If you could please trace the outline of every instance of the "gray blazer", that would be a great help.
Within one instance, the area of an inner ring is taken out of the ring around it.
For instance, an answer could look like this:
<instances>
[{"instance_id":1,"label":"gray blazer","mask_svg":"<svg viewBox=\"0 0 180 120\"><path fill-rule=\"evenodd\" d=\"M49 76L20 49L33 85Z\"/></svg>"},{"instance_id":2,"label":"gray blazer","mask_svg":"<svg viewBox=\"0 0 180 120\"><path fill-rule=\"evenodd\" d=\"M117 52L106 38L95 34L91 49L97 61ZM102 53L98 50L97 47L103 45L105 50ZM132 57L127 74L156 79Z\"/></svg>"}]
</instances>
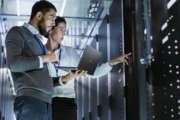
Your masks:
<instances>
[{"instance_id":1,"label":"gray blazer","mask_svg":"<svg viewBox=\"0 0 180 120\"><path fill-rule=\"evenodd\" d=\"M51 103L51 97L53 85L53 83L50 77L48 71L47 66L48 65L44 64L44 68L40 69L40 65L38 56L43 54L43 53L38 43L31 32L26 28L24 26L18 27L16 26L11 29L8 33L6 37L7 60L8 65L10 69L11 70L17 96L31 96L46 102Z\"/></svg>"}]
</instances>

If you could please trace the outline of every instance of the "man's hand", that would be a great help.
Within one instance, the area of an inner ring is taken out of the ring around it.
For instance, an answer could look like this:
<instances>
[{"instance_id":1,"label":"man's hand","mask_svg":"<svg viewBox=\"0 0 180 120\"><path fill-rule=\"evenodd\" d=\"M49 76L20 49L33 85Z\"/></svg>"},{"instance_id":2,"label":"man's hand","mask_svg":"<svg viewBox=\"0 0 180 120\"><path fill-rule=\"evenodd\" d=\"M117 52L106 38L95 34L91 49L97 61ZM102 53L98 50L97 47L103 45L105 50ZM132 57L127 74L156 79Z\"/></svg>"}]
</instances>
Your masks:
<instances>
[{"instance_id":1,"label":"man's hand","mask_svg":"<svg viewBox=\"0 0 180 120\"><path fill-rule=\"evenodd\" d=\"M128 60L127 62L128 57L132 54L130 53L123 55L109 61L109 65L112 66L116 65L120 63L124 63L128 65Z\"/></svg>"},{"instance_id":2,"label":"man's hand","mask_svg":"<svg viewBox=\"0 0 180 120\"><path fill-rule=\"evenodd\" d=\"M46 46L46 47L48 50L53 52L59 48L59 45L57 41L53 38L51 34L49 34L48 40Z\"/></svg>"},{"instance_id":3,"label":"man's hand","mask_svg":"<svg viewBox=\"0 0 180 120\"><path fill-rule=\"evenodd\" d=\"M49 62L57 64L59 63L59 59L57 55L53 52L52 53L45 55L40 56L44 64L45 63Z\"/></svg>"},{"instance_id":4,"label":"man's hand","mask_svg":"<svg viewBox=\"0 0 180 120\"><path fill-rule=\"evenodd\" d=\"M61 79L64 84L68 82L69 80L83 76L85 76L87 72L87 71L84 70L80 71L78 71L78 70L74 72L70 71L67 75L62 77L62 79Z\"/></svg>"}]
</instances>

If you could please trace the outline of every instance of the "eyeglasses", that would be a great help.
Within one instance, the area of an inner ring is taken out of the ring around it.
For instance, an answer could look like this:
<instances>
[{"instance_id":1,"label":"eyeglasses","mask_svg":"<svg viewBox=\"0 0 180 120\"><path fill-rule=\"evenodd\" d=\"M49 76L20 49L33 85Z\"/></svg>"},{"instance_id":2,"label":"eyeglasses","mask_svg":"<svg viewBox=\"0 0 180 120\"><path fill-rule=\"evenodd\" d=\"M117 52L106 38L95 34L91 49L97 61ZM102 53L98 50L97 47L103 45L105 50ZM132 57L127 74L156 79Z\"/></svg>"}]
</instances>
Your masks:
<instances>
[{"instance_id":1,"label":"eyeglasses","mask_svg":"<svg viewBox=\"0 0 180 120\"><path fill-rule=\"evenodd\" d=\"M66 34L66 29L61 27L57 27L60 32Z\"/></svg>"}]
</instances>

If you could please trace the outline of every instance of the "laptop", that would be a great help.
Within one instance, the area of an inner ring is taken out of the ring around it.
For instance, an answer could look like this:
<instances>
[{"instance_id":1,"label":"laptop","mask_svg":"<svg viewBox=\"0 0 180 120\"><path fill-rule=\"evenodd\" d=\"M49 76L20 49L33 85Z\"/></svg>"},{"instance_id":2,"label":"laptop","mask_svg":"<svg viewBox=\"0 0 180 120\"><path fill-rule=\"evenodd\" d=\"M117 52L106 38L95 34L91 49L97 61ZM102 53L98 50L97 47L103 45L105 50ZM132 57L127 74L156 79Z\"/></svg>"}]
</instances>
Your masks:
<instances>
[{"instance_id":1,"label":"laptop","mask_svg":"<svg viewBox=\"0 0 180 120\"><path fill-rule=\"evenodd\" d=\"M102 57L102 54L92 47L91 46L87 46L84 51L82 56L78 65L78 67L72 67L60 66L56 68L66 71L70 71L70 70L74 71L81 70L79 71L83 70L86 70L88 74L93 75L97 66L97 65Z\"/></svg>"}]
</instances>

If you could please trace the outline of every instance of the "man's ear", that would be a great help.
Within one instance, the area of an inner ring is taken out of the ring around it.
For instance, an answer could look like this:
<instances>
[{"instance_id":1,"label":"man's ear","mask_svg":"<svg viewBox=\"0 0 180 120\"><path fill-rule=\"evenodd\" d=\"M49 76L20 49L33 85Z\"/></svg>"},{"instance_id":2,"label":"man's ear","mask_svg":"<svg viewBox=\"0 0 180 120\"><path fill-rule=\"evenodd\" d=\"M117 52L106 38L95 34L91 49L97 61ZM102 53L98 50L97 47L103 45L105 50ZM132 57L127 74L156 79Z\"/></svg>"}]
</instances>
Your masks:
<instances>
[{"instance_id":1,"label":"man's ear","mask_svg":"<svg viewBox=\"0 0 180 120\"><path fill-rule=\"evenodd\" d=\"M37 12L36 17L39 21L41 20L43 16L42 12Z\"/></svg>"}]
</instances>

